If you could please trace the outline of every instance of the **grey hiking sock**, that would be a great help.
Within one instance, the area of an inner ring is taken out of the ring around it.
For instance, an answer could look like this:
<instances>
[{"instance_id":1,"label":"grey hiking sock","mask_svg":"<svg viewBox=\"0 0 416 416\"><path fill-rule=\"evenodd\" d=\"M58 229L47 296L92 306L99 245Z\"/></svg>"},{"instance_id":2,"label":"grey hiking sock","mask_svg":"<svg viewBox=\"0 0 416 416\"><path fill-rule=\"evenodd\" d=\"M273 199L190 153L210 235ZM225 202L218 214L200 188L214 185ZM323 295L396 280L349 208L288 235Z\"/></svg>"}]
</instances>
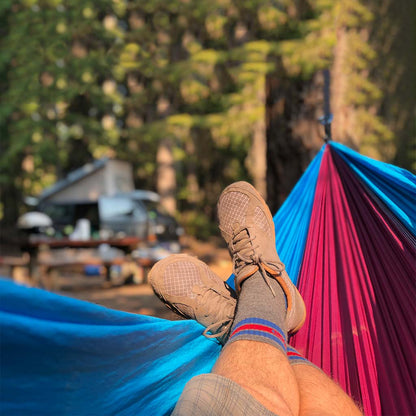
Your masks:
<instances>
[{"instance_id":1,"label":"grey hiking sock","mask_svg":"<svg viewBox=\"0 0 416 416\"><path fill-rule=\"evenodd\" d=\"M287 331L285 327L286 308L286 297L279 283L274 279L267 276L268 282L275 292L275 296L273 295L262 274L258 271L243 283L237 305L237 309L230 337L227 344L240 340L252 340L267 343L276 347L286 354Z\"/></svg>"},{"instance_id":2,"label":"grey hiking sock","mask_svg":"<svg viewBox=\"0 0 416 416\"><path fill-rule=\"evenodd\" d=\"M298 364L308 365L316 368L322 371L321 369L304 357L293 347L289 345L287 345L287 356L290 364L293 365L300 365Z\"/></svg>"}]
</instances>

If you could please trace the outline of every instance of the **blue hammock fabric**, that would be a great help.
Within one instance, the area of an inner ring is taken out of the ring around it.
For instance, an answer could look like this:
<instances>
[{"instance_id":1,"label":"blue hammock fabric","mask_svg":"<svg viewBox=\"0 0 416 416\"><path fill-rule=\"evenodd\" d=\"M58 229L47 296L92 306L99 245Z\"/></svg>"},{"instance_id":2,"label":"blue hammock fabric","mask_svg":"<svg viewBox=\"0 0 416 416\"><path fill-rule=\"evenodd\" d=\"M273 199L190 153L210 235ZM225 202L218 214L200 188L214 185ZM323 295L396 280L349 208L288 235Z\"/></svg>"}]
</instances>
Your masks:
<instances>
[{"instance_id":1,"label":"blue hammock fabric","mask_svg":"<svg viewBox=\"0 0 416 416\"><path fill-rule=\"evenodd\" d=\"M15 285L10 280L0 279L1 356L1 395L0 414L11 415L93 415L97 414L138 415L143 414L162 415L170 413L188 380L198 374L210 371L220 351L220 345L201 336L203 327L194 321L171 321L113 310L90 303L50 293L43 290Z\"/></svg>"},{"instance_id":2,"label":"blue hammock fabric","mask_svg":"<svg viewBox=\"0 0 416 416\"><path fill-rule=\"evenodd\" d=\"M276 247L280 257L286 267L288 273L294 284L296 284L302 262L304 249L308 233L316 186L321 162L325 147L325 145L311 163L288 197L282 205L277 213L274 217L274 221L276 232Z\"/></svg>"},{"instance_id":3,"label":"blue hammock fabric","mask_svg":"<svg viewBox=\"0 0 416 416\"><path fill-rule=\"evenodd\" d=\"M0 279L0 302L1 342L0 413L10 415L93 415L97 414L138 415L163 415L170 414L186 382L195 375L210 371L220 352L220 344L202 336L203 327L192 321L171 321L112 310L100 306L54 294L38 289L19 286L6 279ZM341 145L330 142L331 147L373 192L384 206L390 209L399 223L414 236L415 228L416 178L407 171L362 156ZM276 245L292 279L296 284L302 264L321 161L326 144L309 167L274 218L278 236Z\"/></svg>"}]
</instances>

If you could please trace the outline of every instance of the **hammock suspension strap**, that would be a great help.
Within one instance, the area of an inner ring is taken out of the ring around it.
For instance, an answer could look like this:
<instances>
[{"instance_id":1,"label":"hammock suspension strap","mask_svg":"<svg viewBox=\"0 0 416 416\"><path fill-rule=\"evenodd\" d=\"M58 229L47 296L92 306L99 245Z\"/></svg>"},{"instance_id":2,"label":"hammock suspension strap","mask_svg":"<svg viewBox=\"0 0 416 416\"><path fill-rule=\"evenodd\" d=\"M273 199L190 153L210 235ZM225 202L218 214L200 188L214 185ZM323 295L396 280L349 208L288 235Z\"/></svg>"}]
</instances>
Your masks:
<instances>
[{"instance_id":1,"label":"hammock suspension strap","mask_svg":"<svg viewBox=\"0 0 416 416\"><path fill-rule=\"evenodd\" d=\"M323 92L324 104L324 115L317 120L324 126L325 135L324 138L325 143L332 139L331 128L331 124L333 119L333 115L330 111L330 73L328 69L323 70L324 82Z\"/></svg>"}]
</instances>

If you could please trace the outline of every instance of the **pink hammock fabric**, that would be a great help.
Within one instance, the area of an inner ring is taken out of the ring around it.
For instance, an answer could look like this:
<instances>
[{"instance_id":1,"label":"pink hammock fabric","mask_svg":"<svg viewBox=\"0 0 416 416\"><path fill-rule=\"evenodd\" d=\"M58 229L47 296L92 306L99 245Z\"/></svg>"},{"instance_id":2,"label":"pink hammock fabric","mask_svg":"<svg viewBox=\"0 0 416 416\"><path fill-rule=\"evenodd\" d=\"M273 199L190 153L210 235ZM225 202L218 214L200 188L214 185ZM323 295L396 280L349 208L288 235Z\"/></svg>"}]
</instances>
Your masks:
<instances>
[{"instance_id":1,"label":"pink hammock fabric","mask_svg":"<svg viewBox=\"0 0 416 416\"><path fill-rule=\"evenodd\" d=\"M324 153L319 173L308 235L298 285L307 307L307 320L303 328L289 342L311 361L330 375L357 401L361 403L366 415L415 415L415 315L416 243L414 237L396 220L389 213L384 204L359 181L345 161L328 145Z\"/></svg>"}]
</instances>

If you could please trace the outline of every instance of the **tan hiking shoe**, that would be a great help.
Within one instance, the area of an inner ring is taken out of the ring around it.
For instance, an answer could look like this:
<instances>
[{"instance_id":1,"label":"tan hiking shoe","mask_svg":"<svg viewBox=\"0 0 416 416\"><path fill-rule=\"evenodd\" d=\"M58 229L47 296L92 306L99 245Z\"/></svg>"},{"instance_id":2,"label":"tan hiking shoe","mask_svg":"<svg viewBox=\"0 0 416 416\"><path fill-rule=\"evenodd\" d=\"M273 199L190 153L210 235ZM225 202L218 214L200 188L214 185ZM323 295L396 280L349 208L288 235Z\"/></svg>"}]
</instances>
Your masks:
<instances>
[{"instance_id":1,"label":"tan hiking shoe","mask_svg":"<svg viewBox=\"0 0 416 416\"><path fill-rule=\"evenodd\" d=\"M194 257L184 254L170 256L156 263L150 272L149 279L155 293L169 308L183 317L195 320L206 327L204 335L209 338L216 338L224 345L228 337L234 317L236 302L235 292L203 262Z\"/></svg>"},{"instance_id":2,"label":"tan hiking shoe","mask_svg":"<svg viewBox=\"0 0 416 416\"><path fill-rule=\"evenodd\" d=\"M269 209L265 202L258 192L248 182L237 182L227 187L222 193L219 199L217 208L221 233L227 244L233 260L233 271L235 275L235 286L238 294L243 282L259 270L265 278L266 273L278 281L286 296L287 300L286 326L289 333L293 334L301 328L305 320L306 310L302 297L290 279L276 251L275 244L275 232L273 219ZM266 278L265 280L271 289L275 293Z\"/></svg>"}]
</instances>

